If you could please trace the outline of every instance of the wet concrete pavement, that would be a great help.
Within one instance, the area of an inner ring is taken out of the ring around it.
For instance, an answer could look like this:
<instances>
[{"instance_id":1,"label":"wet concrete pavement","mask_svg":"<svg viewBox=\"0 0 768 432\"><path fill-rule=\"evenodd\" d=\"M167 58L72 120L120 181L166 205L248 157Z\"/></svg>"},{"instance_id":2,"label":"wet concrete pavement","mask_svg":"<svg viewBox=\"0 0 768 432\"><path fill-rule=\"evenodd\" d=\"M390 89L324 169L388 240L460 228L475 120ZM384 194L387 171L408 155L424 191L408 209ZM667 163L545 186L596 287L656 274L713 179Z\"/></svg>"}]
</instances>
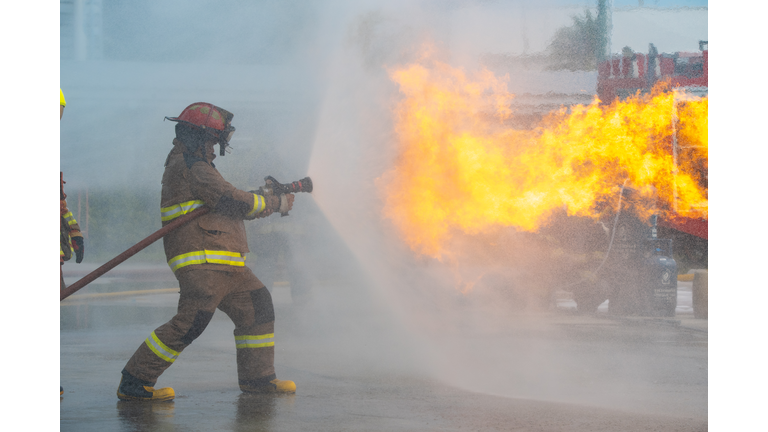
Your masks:
<instances>
[{"instance_id":1,"label":"wet concrete pavement","mask_svg":"<svg viewBox=\"0 0 768 432\"><path fill-rule=\"evenodd\" d=\"M237 386L233 326L223 313L217 313L207 329L160 378L157 387L170 386L176 390L176 401L161 403L118 402L115 393L124 363L151 331L174 315L177 297L174 279L162 273L141 281L129 276L89 287L61 303L61 384L65 389L60 405L61 431L210 431L214 430L325 431L526 431L707 430L707 334L705 322L683 313L670 320L619 320L601 316L578 316L565 307L539 314L537 320L556 332L513 322L492 332L450 334L441 349L425 349L400 333L403 329L375 307L372 294L348 282L315 286L313 300L303 304L292 301L289 287L272 287L277 319L276 369L279 378L297 381L296 395L276 396L242 394ZM135 293L151 287L153 294Z\"/></svg>"}]
</instances>

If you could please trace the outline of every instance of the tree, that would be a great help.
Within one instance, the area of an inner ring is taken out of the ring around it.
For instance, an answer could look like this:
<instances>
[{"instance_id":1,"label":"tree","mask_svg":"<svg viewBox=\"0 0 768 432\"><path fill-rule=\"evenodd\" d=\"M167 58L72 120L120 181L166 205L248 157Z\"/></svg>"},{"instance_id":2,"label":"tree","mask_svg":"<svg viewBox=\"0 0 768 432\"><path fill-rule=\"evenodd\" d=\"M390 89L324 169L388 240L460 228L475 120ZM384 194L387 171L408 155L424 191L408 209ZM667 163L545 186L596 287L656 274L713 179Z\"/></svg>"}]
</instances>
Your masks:
<instances>
[{"instance_id":1,"label":"tree","mask_svg":"<svg viewBox=\"0 0 768 432\"><path fill-rule=\"evenodd\" d=\"M585 10L584 16L572 16L573 22L571 26L561 28L557 30L554 37L547 50L550 61L550 69L559 70L566 69L575 71L580 70L584 71L596 70L599 62L605 59L607 52L609 17L609 11L605 0L598 0L597 11L597 17L593 17L591 10Z\"/></svg>"}]
</instances>

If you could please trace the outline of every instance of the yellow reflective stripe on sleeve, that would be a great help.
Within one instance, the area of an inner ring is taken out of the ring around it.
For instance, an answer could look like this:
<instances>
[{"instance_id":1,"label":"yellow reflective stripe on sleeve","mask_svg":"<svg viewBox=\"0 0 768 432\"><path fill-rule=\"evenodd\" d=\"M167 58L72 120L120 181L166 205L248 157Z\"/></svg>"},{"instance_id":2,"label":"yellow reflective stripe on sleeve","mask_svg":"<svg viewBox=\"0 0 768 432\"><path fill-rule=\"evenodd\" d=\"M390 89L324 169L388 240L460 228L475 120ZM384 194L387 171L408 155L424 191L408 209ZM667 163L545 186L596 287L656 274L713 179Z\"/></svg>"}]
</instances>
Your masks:
<instances>
[{"instance_id":1,"label":"yellow reflective stripe on sleeve","mask_svg":"<svg viewBox=\"0 0 768 432\"><path fill-rule=\"evenodd\" d=\"M161 221L165 222L176 218L192 211L200 207L204 206L205 203L201 200L193 200L182 203L162 208L161 209Z\"/></svg>"},{"instance_id":2,"label":"yellow reflective stripe on sleeve","mask_svg":"<svg viewBox=\"0 0 768 432\"><path fill-rule=\"evenodd\" d=\"M203 250L204 251L196 251L176 256L169 260L168 264L174 272L178 269L189 265L209 263L220 264L240 267L244 267L246 256L236 252Z\"/></svg>"},{"instance_id":3,"label":"yellow reflective stripe on sleeve","mask_svg":"<svg viewBox=\"0 0 768 432\"><path fill-rule=\"evenodd\" d=\"M254 205L252 211L247 214L248 217L252 216L261 212L266 208L266 204L265 200L263 196L257 194L253 194L254 196Z\"/></svg>"},{"instance_id":4,"label":"yellow reflective stripe on sleeve","mask_svg":"<svg viewBox=\"0 0 768 432\"><path fill-rule=\"evenodd\" d=\"M274 334L267 334L263 335L251 335L235 336L236 348L258 348L265 347L274 346Z\"/></svg>"},{"instance_id":5,"label":"yellow reflective stripe on sleeve","mask_svg":"<svg viewBox=\"0 0 768 432\"><path fill-rule=\"evenodd\" d=\"M64 215L63 218L66 220L68 225L73 225L77 223L71 211L70 211Z\"/></svg>"},{"instance_id":6,"label":"yellow reflective stripe on sleeve","mask_svg":"<svg viewBox=\"0 0 768 432\"><path fill-rule=\"evenodd\" d=\"M172 363L179 357L179 352L173 350L168 347L162 342L158 338L154 331L145 341L148 347L159 357L168 362Z\"/></svg>"}]
</instances>

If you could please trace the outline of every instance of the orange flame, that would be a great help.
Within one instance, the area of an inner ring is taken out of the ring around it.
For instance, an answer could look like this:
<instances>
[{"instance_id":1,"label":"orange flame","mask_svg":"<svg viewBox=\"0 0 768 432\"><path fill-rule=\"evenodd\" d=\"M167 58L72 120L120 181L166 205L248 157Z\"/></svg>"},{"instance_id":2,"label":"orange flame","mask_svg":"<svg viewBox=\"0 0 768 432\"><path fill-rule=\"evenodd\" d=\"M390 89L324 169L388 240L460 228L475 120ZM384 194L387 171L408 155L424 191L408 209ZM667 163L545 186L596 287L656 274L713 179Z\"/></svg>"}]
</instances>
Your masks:
<instances>
[{"instance_id":1,"label":"orange flame","mask_svg":"<svg viewBox=\"0 0 768 432\"><path fill-rule=\"evenodd\" d=\"M614 202L622 185L626 184L657 205L634 209L645 214L671 212L690 217L707 217L706 161L707 157L707 98L689 98L682 103L683 95L660 84L649 95L632 97L603 107L596 99L591 105L577 105L551 113L533 130L514 129L504 124L513 114L509 106L514 96L507 91L508 75L500 79L485 69L469 76L463 71L436 61L427 66L415 64L389 71L391 79L399 85L403 98L396 107L395 120L399 149L397 163L378 181L385 195L385 214L397 226L412 249L425 255L440 257L447 240L455 233L480 234L502 226L533 232L543 226L555 210L565 208L570 215L598 218L605 208L601 203Z\"/></svg>"}]
</instances>

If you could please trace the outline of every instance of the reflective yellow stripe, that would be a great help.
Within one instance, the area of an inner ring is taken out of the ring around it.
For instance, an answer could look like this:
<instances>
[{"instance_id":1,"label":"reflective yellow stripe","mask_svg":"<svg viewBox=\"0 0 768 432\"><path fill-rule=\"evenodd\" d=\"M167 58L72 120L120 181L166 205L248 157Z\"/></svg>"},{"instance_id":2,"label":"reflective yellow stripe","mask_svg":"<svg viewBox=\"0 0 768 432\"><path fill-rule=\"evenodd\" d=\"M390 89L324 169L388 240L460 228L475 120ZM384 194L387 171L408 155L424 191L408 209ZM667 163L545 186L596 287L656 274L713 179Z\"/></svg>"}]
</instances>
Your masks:
<instances>
[{"instance_id":1,"label":"reflective yellow stripe","mask_svg":"<svg viewBox=\"0 0 768 432\"><path fill-rule=\"evenodd\" d=\"M161 208L161 221L165 222L176 218L192 211L198 208L203 206L205 203L201 200L193 200L167 207Z\"/></svg>"},{"instance_id":2,"label":"reflective yellow stripe","mask_svg":"<svg viewBox=\"0 0 768 432\"><path fill-rule=\"evenodd\" d=\"M154 331L153 331L151 335L147 338L145 342L150 349L159 357L168 362L172 363L179 357L179 352L171 349L159 340Z\"/></svg>"},{"instance_id":3,"label":"reflective yellow stripe","mask_svg":"<svg viewBox=\"0 0 768 432\"><path fill-rule=\"evenodd\" d=\"M265 347L274 346L274 341L264 341L266 340L274 338L274 334L267 334L263 335L251 335L235 336L236 348L258 348Z\"/></svg>"},{"instance_id":4,"label":"reflective yellow stripe","mask_svg":"<svg viewBox=\"0 0 768 432\"><path fill-rule=\"evenodd\" d=\"M174 257L168 261L168 264L174 272L178 269L189 265L209 263L220 264L241 267L245 266L245 255L236 252L203 250L204 251L196 251L183 254Z\"/></svg>"},{"instance_id":5,"label":"reflective yellow stripe","mask_svg":"<svg viewBox=\"0 0 768 432\"><path fill-rule=\"evenodd\" d=\"M248 217L252 216L261 212L265 209L266 205L265 199L261 195L253 194L254 196L254 205L252 211L247 214Z\"/></svg>"},{"instance_id":6,"label":"reflective yellow stripe","mask_svg":"<svg viewBox=\"0 0 768 432\"><path fill-rule=\"evenodd\" d=\"M62 216L67 221L68 225L72 225L77 223L71 211Z\"/></svg>"}]
</instances>

